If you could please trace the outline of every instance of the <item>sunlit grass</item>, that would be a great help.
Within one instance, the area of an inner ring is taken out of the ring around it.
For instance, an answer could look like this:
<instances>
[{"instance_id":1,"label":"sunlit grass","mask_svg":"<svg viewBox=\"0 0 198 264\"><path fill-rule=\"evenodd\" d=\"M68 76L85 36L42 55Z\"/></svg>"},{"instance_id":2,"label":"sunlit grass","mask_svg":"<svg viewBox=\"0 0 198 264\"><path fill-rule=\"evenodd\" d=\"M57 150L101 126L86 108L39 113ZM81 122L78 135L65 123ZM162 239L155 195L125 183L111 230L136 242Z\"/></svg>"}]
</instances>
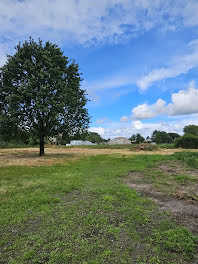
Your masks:
<instances>
[{"instance_id":1,"label":"sunlit grass","mask_svg":"<svg viewBox=\"0 0 198 264\"><path fill-rule=\"evenodd\" d=\"M131 190L122 180L127 174L129 170L138 170L144 172L156 166L157 163L171 158L169 156L151 155L128 156L113 155L102 155L80 159L72 163L58 165L34 167L19 166L11 167L1 167L0 174L1 191L0 195L1 207L1 217L0 222L1 228L1 252L0 259L5 263L19 264L28 263L130 263L192 263L195 248L196 238L184 228L177 225L170 220L168 215L159 213L153 202L139 195L135 190ZM167 222L165 230L162 221ZM180 240L186 234L186 240Z\"/></svg>"}]
</instances>

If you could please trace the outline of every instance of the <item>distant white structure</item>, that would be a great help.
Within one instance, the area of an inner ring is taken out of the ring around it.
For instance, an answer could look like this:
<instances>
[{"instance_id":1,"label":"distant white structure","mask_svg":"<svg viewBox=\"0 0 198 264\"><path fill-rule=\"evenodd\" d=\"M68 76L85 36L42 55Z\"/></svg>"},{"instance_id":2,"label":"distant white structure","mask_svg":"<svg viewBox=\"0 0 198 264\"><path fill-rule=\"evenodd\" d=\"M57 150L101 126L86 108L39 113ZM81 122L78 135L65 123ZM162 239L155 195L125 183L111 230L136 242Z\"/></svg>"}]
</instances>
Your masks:
<instances>
[{"instance_id":1,"label":"distant white structure","mask_svg":"<svg viewBox=\"0 0 198 264\"><path fill-rule=\"evenodd\" d=\"M152 143L153 142L151 138L148 138L143 142L148 143Z\"/></svg>"},{"instance_id":2,"label":"distant white structure","mask_svg":"<svg viewBox=\"0 0 198 264\"><path fill-rule=\"evenodd\" d=\"M93 143L89 141L75 140L73 140L69 143L71 144L66 144L66 146L74 146L89 145L98 145L95 143Z\"/></svg>"},{"instance_id":3,"label":"distant white structure","mask_svg":"<svg viewBox=\"0 0 198 264\"><path fill-rule=\"evenodd\" d=\"M107 142L108 145L112 145L123 144L131 144L131 141L124 137L118 137L116 138L115 138Z\"/></svg>"}]
</instances>

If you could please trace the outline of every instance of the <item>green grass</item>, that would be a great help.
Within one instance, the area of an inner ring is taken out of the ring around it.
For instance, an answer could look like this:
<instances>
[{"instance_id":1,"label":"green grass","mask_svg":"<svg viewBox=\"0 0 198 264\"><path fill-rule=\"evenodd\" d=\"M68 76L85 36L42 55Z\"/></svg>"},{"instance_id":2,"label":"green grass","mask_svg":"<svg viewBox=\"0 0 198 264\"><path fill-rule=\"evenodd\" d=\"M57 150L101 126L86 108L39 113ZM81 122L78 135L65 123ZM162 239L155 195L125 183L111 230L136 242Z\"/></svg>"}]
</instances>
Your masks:
<instances>
[{"instance_id":1,"label":"green grass","mask_svg":"<svg viewBox=\"0 0 198 264\"><path fill-rule=\"evenodd\" d=\"M7 142L0 140L0 149L13 148L25 148L34 147L38 147L38 145L29 145L24 143L13 141Z\"/></svg>"},{"instance_id":2,"label":"green grass","mask_svg":"<svg viewBox=\"0 0 198 264\"><path fill-rule=\"evenodd\" d=\"M158 147L164 149L174 149L175 147L174 143L164 143L162 144L157 144Z\"/></svg>"},{"instance_id":3,"label":"green grass","mask_svg":"<svg viewBox=\"0 0 198 264\"><path fill-rule=\"evenodd\" d=\"M184 174L180 174L182 175L176 175L174 176L174 180L175 180L181 184L181 185L185 185L191 182L197 181L196 180L196 179Z\"/></svg>"},{"instance_id":4,"label":"green grass","mask_svg":"<svg viewBox=\"0 0 198 264\"><path fill-rule=\"evenodd\" d=\"M84 145L80 146L68 146L65 148L83 148L98 149L130 149L137 145L138 144L123 144L111 145L103 144L99 144L97 145L90 145L82 146ZM64 146L59 146L62 147L66 147Z\"/></svg>"},{"instance_id":5,"label":"green grass","mask_svg":"<svg viewBox=\"0 0 198 264\"><path fill-rule=\"evenodd\" d=\"M139 144L123 144L111 145L103 144L100 144L96 145L80 146L70 146L66 148L74 148L72 147L79 148L83 148L100 149L132 149L132 151L134 147L138 145ZM160 148L167 149L174 149L175 147L173 143L167 143L163 144L157 144L156 146ZM61 146L59 147L63 147L65 146Z\"/></svg>"},{"instance_id":6,"label":"green grass","mask_svg":"<svg viewBox=\"0 0 198 264\"><path fill-rule=\"evenodd\" d=\"M195 170L193 175L188 175L188 171L192 171L198 167L198 163L197 165L198 160L196 158L198 153L187 152L178 152L166 157L162 162L160 160L159 164L163 165L164 169L157 166L152 168L144 173L144 177L143 181L151 184L157 189L158 189L164 193L170 195L174 195L175 192L185 186L191 185L192 188L193 183L198 184L198 179L195 175L197 174ZM191 191L186 189L186 193L191 197L197 201L198 198L196 194L196 189L191 194ZM178 160L181 161L181 165L178 164ZM180 171L177 171L178 167L180 167ZM189 160L189 156L190 158L190 163Z\"/></svg>"},{"instance_id":7,"label":"green grass","mask_svg":"<svg viewBox=\"0 0 198 264\"><path fill-rule=\"evenodd\" d=\"M198 152L177 152L179 153L175 153L174 156L177 159L181 161L190 167L194 168L198 168Z\"/></svg>"},{"instance_id":8,"label":"green grass","mask_svg":"<svg viewBox=\"0 0 198 264\"><path fill-rule=\"evenodd\" d=\"M1 167L0 174L1 206L0 210L1 214L0 223L1 229L0 254L0 263L20 264L27 263L81 263L85 264L114 263L122 264L133 263L150 263L154 264L165 263L193 263L193 256L195 252L196 237L184 228L172 222L168 214L158 213L154 204L150 201L129 188L122 182L122 178L126 176L129 170L137 170L145 172L159 162L166 161L170 157L157 155L121 157L121 155L100 155L79 160L70 164L38 167L31 168L19 166L15 167Z\"/></svg>"}]
</instances>

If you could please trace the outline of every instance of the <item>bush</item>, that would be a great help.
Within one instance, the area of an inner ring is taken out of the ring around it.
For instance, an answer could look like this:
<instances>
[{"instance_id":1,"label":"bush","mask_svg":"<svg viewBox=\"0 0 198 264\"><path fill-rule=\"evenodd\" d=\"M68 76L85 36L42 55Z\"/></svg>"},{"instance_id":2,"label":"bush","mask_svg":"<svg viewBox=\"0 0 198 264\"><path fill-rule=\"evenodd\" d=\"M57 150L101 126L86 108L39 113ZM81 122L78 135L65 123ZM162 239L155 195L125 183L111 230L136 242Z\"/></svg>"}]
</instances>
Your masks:
<instances>
[{"instance_id":1,"label":"bush","mask_svg":"<svg viewBox=\"0 0 198 264\"><path fill-rule=\"evenodd\" d=\"M198 136L190 135L185 135L181 137L180 137L175 140L175 147L178 147L188 149L197 149L198 147Z\"/></svg>"}]
</instances>

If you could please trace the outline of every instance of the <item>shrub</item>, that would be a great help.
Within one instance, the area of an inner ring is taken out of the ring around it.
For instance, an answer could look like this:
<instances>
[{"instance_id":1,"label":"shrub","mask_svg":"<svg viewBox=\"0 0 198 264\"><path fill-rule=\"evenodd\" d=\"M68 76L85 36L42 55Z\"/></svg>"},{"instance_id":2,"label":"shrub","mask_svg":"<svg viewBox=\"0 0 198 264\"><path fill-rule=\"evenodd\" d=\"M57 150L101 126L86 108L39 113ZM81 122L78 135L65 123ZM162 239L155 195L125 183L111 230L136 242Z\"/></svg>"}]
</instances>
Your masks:
<instances>
[{"instance_id":1,"label":"shrub","mask_svg":"<svg viewBox=\"0 0 198 264\"><path fill-rule=\"evenodd\" d=\"M187 149L197 149L198 147L198 136L196 136L188 134L189 135L185 135L176 139L175 142L175 147L179 147Z\"/></svg>"}]
</instances>

